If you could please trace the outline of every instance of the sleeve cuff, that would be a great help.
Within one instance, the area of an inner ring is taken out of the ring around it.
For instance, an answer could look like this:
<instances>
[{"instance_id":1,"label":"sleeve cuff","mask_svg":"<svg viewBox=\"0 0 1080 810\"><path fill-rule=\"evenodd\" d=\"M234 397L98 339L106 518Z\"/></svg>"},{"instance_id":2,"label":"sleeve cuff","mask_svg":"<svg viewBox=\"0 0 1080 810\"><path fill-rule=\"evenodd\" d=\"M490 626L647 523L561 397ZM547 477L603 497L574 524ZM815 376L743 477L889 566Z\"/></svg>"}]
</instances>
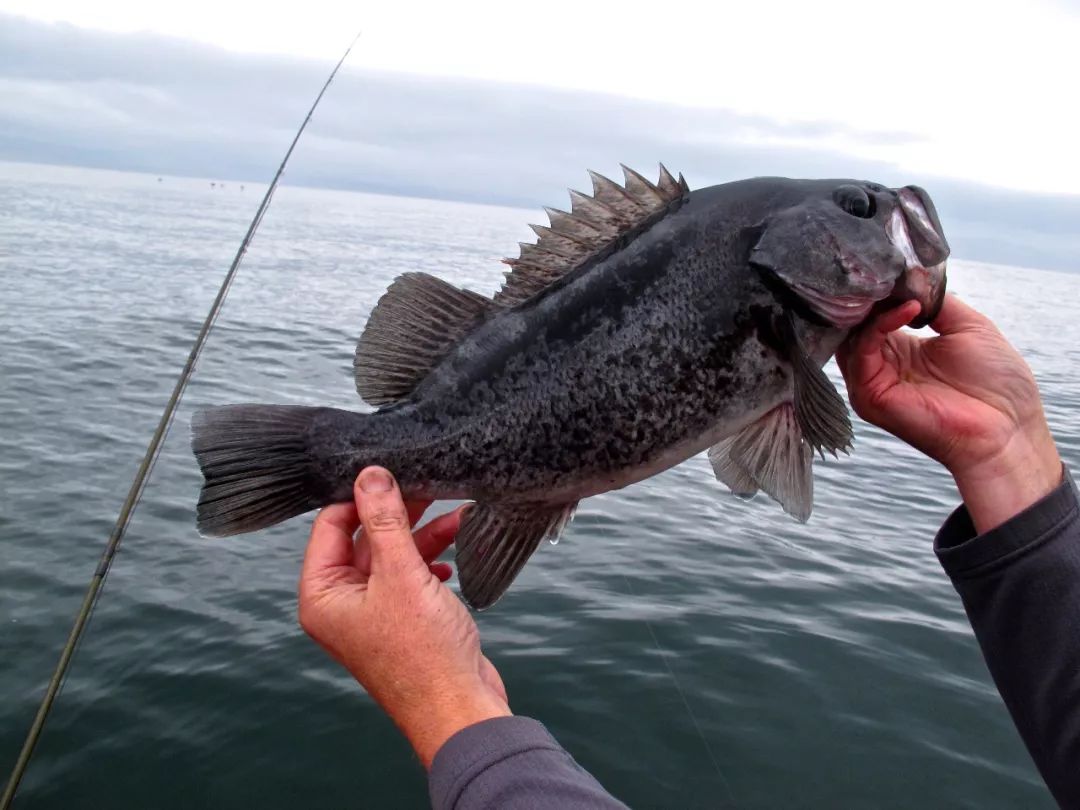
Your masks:
<instances>
[{"instance_id":1,"label":"sleeve cuff","mask_svg":"<svg viewBox=\"0 0 1080 810\"><path fill-rule=\"evenodd\" d=\"M488 719L465 728L453 735L437 752L429 772L429 791L434 807L453 807L464 788L485 770L506 759L531 750L549 750L564 753L562 749L541 723L528 717L509 716Z\"/></svg>"},{"instance_id":2,"label":"sleeve cuff","mask_svg":"<svg viewBox=\"0 0 1080 810\"><path fill-rule=\"evenodd\" d=\"M1061 526L1078 518L1080 503L1076 485L1067 468L1064 468L1063 481L1054 491L1001 525L982 535L977 535L966 506L961 505L946 520L934 541L934 550L946 573L953 579L975 577L996 566L1001 565L1038 547L1056 535Z\"/></svg>"}]
</instances>

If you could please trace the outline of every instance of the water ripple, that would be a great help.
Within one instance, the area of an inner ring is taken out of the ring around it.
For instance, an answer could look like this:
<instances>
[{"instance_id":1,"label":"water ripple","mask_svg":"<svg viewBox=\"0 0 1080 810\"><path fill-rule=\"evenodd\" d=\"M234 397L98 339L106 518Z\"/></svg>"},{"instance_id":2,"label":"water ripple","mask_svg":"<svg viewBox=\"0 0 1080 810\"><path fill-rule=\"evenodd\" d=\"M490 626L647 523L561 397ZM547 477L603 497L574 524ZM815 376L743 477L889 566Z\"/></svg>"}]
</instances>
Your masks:
<instances>
[{"instance_id":1,"label":"water ripple","mask_svg":"<svg viewBox=\"0 0 1080 810\"><path fill-rule=\"evenodd\" d=\"M985 670L957 597L930 552L932 535L958 499L949 477L924 458L871 426L857 422L854 454L817 463L815 515L798 525L763 495L744 503L724 492L701 457L636 486L586 501L562 544L543 547L498 608L478 616L486 650L500 668L517 711L539 717L600 780L637 807L1051 807ZM395 274L420 269L485 293L500 283L498 259L523 237L534 212L284 187L250 252L147 491L20 797L28 806L201 807L327 805L425 807L422 771L387 719L296 627L295 586L308 519L226 541L199 538L191 520L200 477L187 448L187 422L197 405L258 400L358 407L351 379L352 348L372 306ZM11 762L156 419L257 200L257 188L212 190L202 181L52 170L27 175L5 166L0 173L0 408L5 415L0 528L6 564L0 569L1 762ZM996 320L1029 360L1046 396L1046 412L1067 462L1080 466L1079 320L1075 318L1074 276L956 262L952 286Z\"/></svg>"}]
</instances>

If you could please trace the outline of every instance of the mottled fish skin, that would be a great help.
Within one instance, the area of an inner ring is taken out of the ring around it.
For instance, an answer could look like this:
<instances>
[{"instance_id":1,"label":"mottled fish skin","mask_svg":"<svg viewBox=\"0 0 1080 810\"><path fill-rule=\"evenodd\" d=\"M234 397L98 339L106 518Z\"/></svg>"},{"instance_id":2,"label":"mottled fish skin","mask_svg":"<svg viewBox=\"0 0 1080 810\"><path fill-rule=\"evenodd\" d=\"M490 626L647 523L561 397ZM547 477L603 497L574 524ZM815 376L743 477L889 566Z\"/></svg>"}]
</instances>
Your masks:
<instances>
[{"instance_id":1,"label":"mottled fish skin","mask_svg":"<svg viewBox=\"0 0 1080 810\"><path fill-rule=\"evenodd\" d=\"M361 421L333 413L339 424L327 432L325 478L338 481L343 498L357 470L376 462L394 470L407 497L542 502L572 501L639 481L696 454L791 397L791 367L780 350L761 335L768 322L788 311L746 261L762 222L771 211L806 193L807 182L764 178L693 191L686 203L608 258L580 269L519 307L493 316L454 350L404 402ZM798 319L808 341L838 344L845 332ZM812 181L826 191L842 181Z\"/></svg>"},{"instance_id":2,"label":"mottled fish skin","mask_svg":"<svg viewBox=\"0 0 1080 810\"><path fill-rule=\"evenodd\" d=\"M500 598L542 539L559 535L581 499L644 479L707 449L715 475L739 496L765 491L796 519L808 520L813 504L812 453L846 451L853 437L845 403L820 369L850 330L890 301L919 300L921 323L932 319L944 296L947 246L929 196L916 186L895 190L860 181L759 178L693 191L662 168L658 185L625 168L625 187L593 174L594 196L572 192L573 212L550 211L551 227L536 227L540 242L524 246L503 289L492 300L423 274L404 274L392 284L369 320L355 354L356 389L368 402L385 406L373 414L297 406L241 405L200 411L193 419L193 449L206 478L199 502L199 529L218 536L253 531L327 503L351 499L353 478L367 465L391 468L407 499L476 499L455 541L461 592L471 606L484 609Z\"/></svg>"}]
</instances>

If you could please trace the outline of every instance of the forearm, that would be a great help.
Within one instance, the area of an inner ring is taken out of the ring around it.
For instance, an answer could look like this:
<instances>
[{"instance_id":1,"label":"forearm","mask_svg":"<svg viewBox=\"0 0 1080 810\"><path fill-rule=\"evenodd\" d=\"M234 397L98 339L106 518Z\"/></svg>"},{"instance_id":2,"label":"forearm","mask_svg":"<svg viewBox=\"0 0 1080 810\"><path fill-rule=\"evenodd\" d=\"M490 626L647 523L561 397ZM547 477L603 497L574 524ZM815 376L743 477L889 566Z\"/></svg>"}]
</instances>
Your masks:
<instances>
[{"instance_id":1,"label":"forearm","mask_svg":"<svg viewBox=\"0 0 1080 810\"><path fill-rule=\"evenodd\" d=\"M950 517L934 542L937 555L961 597L992 676L1033 759L1058 802L1065 807L1080 807L1080 500L1069 475L1043 499L979 535L968 508L962 507Z\"/></svg>"},{"instance_id":2,"label":"forearm","mask_svg":"<svg viewBox=\"0 0 1080 810\"><path fill-rule=\"evenodd\" d=\"M495 808L514 810L532 810L543 807L598 810L626 807L608 794L596 780L578 765L538 722L524 717L505 717L484 721L462 730L449 739L436 754L429 773L429 793L434 810L469 810L473 808Z\"/></svg>"}]
</instances>

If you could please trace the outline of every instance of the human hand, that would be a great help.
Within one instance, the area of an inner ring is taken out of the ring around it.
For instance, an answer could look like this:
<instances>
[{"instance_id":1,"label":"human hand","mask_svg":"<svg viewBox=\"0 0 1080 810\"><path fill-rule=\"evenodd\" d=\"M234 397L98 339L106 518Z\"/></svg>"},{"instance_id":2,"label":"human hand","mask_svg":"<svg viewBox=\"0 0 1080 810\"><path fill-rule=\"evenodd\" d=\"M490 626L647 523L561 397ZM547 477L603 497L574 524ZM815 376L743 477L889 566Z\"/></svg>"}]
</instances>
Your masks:
<instances>
[{"instance_id":1,"label":"human hand","mask_svg":"<svg viewBox=\"0 0 1080 810\"><path fill-rule=\"evenodd\" d=\"M409 530L431 502L403 502L395 480L385 469L370 467L361 472L354 486L355 504L337 504L323 509L316 519L306 553L299 588L299 621L304 630L354 676L404 732L426 769L440 747L459 730L488 718L510 715L505 689L495 668L482 653L477 625L463 603L442 583L450 574L448 565L432 562L452 541L459 527L463 509L436 518L414 534ZM360 526L362 531L355 543L353 537Z\"/></svg>"},{"instance_id":2,"label":"human hand","mask_svg":"<svg viewBox=\"0 0 1080 810\"><path fill-rule=\"evenodd\" d=\"M931 326L939 335L926 339L897 331L920 313L915 301L881 314L848 339L836 356L855 411L866 420L890 432L943 464L952 474L980 534L1004 522L1052 491L1062 480L1062 465L1045 419L1037 386L1028 366L991 321L950 294Z\"/></svg>"}]
</instances>

